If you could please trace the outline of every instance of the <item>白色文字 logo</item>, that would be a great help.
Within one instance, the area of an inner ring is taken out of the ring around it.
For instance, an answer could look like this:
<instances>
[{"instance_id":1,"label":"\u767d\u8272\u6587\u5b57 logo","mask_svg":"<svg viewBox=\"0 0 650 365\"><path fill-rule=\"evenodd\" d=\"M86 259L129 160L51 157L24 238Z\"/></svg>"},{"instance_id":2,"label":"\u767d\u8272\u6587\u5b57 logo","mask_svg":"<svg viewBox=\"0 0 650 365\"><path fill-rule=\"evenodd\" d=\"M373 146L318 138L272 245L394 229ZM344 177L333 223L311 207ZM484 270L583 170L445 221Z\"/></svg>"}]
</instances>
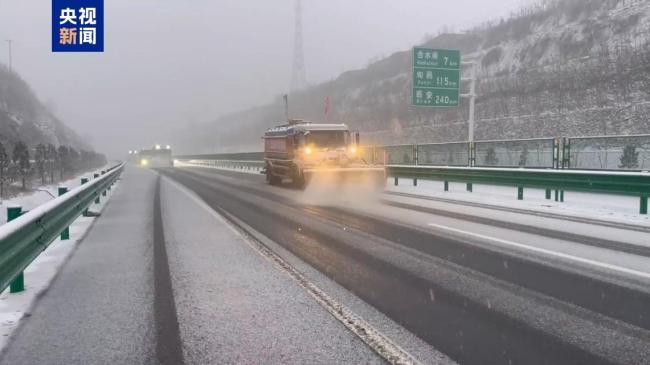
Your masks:
<instances>
[{"instance_id":1,"label":"\u767d\u8272\u6587\u5b57 logo","mask_svg":"<svg viewBox=\"0 0 650 365\"><path fill-rule=\"evenodd\" d=\"M52 0L52 52L104 52L104 0Z\"/></svg>"}]
</instances>

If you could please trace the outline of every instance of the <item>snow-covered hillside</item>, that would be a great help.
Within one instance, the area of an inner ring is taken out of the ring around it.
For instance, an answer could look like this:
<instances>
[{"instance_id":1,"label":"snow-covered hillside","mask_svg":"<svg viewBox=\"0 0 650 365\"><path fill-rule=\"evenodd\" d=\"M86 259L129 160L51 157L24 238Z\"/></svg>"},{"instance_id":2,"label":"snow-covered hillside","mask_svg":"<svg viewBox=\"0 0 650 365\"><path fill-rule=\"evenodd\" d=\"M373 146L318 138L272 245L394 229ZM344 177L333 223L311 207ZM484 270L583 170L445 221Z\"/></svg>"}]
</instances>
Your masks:
<instances>
[{"instance_id":1,"label":"snow-covered hillside","mask_svg":"<svg viewBox=\"0 0 650 365\"><path fill-rule=\"evenodd\" d=\"M491 139L650 133L650 122L646 116L650 113L650 0L548 0L522 10L508 19L500 19L458 34L442 34L425 43L426 47L461 49L464 61L474 61L478 66L478 87L476 139L483 140ZM291 116L323 121L324 99L329 96L333 102L331 120L343 121L362 131L365 143L390 144L458 141L467 139L468 104L464 99L459 108L447 109L414 108L410 104L410 71L411 59L410 50L394 54L363 69L344 73L335 80L318 85L291 96ZM282 102L279 98L269 105L223 117L214 122L195 126L177 134L178 142L174 144L186 152L209 152L259 149L262 131L283 119Z\"/></svg>"},{"instance_id":2,"label":"snow-covered hillside","mask_svg":"<svg viewBox=\"0 0 650 365\"><path fill-rule=\"evenodd\" d=\"M51 143L56 146L61 145L71 146L76 149L91 149L76 133L66 126L58 119L39 101L25 81L20 78L17 74L0 65L0 143L11 145L17 141L21 140L29 146L34 146L40 143Z\"/></svg>"}]
</instances>

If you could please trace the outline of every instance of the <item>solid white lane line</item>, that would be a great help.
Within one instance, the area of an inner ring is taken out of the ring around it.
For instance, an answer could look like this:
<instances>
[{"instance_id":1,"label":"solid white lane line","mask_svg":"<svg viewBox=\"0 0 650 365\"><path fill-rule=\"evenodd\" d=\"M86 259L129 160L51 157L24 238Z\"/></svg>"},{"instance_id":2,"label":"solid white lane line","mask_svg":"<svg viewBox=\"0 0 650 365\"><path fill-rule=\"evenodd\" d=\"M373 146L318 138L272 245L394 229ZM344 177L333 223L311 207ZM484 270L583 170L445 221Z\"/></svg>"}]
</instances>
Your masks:
<instances>
[{"instance_id":1,"label":"solid white lane line","mask_svg":"<svg viewBox=\"0 0 650 365\"><path fill-rule=\"evenodd\" d=\"M644 278L645 279L650 279L650 273L622 267L598 261L559 252L549 250L502 239L468 231L434 223L429 223L428 226L429 226L477 238L491 241L506 245L515 247L539 253L585 264L619 272Z\"/></svg>"}]
</instances>

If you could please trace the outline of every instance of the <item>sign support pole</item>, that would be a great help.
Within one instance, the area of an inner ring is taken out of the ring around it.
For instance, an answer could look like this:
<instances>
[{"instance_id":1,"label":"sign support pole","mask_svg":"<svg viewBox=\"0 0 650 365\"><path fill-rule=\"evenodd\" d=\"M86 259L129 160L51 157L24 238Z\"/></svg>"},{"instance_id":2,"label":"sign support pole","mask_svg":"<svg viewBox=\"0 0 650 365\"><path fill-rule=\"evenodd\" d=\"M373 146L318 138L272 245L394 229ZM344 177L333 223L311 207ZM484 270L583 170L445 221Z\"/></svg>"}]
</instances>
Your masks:
<instances>
[{"instance_id":1,"label":"sign support pole","mask_svg":"<svg viewBox=\"0 0 650 365\"><path fill-rule=\"evenodd\" d=\"M9 39L6 40L6 41L8 45L8 56L9 64L8 64L10 73L12 70L12 44L13 40Z\"/></svg>"},{"instance_id":2,"label":"sign support pole","mask_svg":"<svg viewBox=\"0 0 650 365\"><path fill-rule=\"evenodd\" d=\"M469 98L469 105L468 128L468 140L470 147L470 154L469 165L473 167L475 163L474 152L474 137L475 115L476 88L476 62L470 62L461 64L464 66L470 66L471 68L470 79L463 79L463 81L470 81L470 87L469 94L465 94L459 95L462 97Z\"/></svg>"},{"instance_id":3,"label":"sign support pole","mask_svg":"<svg viewBox=\"0 0 650 365\"><path fill-rule=\"evenodd\" d=\"M474 133L475 111L476 87L476 65L475 62L472 66L471 75L469 101L470 102L469 109L469 118L468 122L469 128L468 135L470 144L474 142Z\"/></svg>"},{"instance_id":4,"label":"sign support pole","mask_svg":"<svg viewBox=\"0 0 650 365\"><path fill-rule=\"evenodd\" d=\"M289 116L289 107L288 94L284 94L283 97L284 102L285 116L288 123L290 121Z\"/></svg>"}]
</instances>

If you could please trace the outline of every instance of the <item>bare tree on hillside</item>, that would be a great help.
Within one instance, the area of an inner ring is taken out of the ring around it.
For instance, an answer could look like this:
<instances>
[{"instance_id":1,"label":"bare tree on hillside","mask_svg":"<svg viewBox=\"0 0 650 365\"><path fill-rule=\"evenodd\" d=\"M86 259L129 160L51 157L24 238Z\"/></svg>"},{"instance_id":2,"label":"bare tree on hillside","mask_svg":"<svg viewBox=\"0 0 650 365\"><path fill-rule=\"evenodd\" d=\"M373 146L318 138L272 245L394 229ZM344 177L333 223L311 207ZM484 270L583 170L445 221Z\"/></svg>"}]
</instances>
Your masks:
<instances>
[{"instance_id":1,"label":"bare tree on hillside","mask_svg":"<svg viewBox=\"0 0 650 365\"><path fill-rule=\"evenodd\" d=\"M0 144L0 198L4 196L4 189L8 176L8 171L10 162L9 157L6 152L4 145Z\"/></svg>"},{"instance_id":2,"label":"bare tree on hillside","mask_svg":"<svg viewBox=\"0 0 650 365\"><path fill-rule=\"evenodd\" d=\"M37 145L35 151L34 160L36 165L37 171L41 180L42 185L46 185L46 174L47 152L47 146L41 143Z\"/></svg>"},{"instance_id":3,"label":"bare tree on hillside","mask_svg":"<svg viewBox=\"0 0 650 365\"><path fill-rule=\"evenodd\" d=\"M59 161L56 147L52 144L50 142L47 146L47 158L48 164L47 168L49 173L50 178L50 182L53 183L54 181L54 173Z\"/></svg>"},{"instance_id":4,"label":"bare tree on hillside","mask_svg":"<svg viewBox=\"0 0 650 365\"><path fill-rule=\"evenodd\" d=\"M59 162L58 166L59 168L60 176L60 180L64 180L64 174L67 173L69 161L69 152L67 147L62 145L58 148L57 154L57 158Z\"/></svg>"},{"instance_id":5,"label":"bare tree on hillside","mask_svg":"<svg viewBox=\"0 0 650 365\"><path fill-rule=\"evenodd\" d=\"M23 190L27 189L26 188L26 180L29 175L30 171L30 159L29 150L27 146L24 142L20 141L14 146L13 155L13 161L17 168L21 179L22 184L21 185Z\"/></svg>"}]
</instances>

